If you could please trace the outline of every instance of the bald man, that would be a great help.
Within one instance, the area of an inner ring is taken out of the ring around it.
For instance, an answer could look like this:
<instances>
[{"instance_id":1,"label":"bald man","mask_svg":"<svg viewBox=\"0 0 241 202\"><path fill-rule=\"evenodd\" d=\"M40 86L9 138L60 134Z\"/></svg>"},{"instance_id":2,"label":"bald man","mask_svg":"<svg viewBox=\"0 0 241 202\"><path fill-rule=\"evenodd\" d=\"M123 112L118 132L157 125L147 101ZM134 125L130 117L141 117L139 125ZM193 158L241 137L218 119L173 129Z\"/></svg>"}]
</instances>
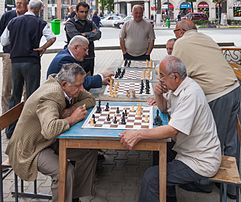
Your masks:
<instances>
[{"instance_id":1,"label":"bald man","mask_svg":"<svg viewBox=\"0 0 241 202\"><path fill-rule=\"evenodd\" d=\"M236 128L236 120L240 110L240 86L238 80L233 71L225 59L219 47L215 41L207 35L198 32L194 23L189 20L181 20L176 25L174 30L177 40L175 43L172 55L181 59L186 66L188 75L196 81L202 88L206 96L208 102L213 114L217 127L218 134L221 144L223 154L236 157L238 163L239 161L239 152L240 148ZM229 185L228 190L228 196L231 198L235 198L235 189L231 189Z\"/></svg>"},{"instance_id":2,"label":"bald man","mask_svg":"<svg viewBox=\"0 0 241 202\"><path fill-rule=\"evenodd\" d=\"M147 21L143 19L143 14L144 10L143 6L139 5L134 5L132 11L133 19L129 21L126 22L123 26L120 33L120 46L123 54L123 58L129 60L150 60L150 55L152 51L154 45L155 35L154 30L150 22L147 22Z\"/></svg>"}]
</instances>

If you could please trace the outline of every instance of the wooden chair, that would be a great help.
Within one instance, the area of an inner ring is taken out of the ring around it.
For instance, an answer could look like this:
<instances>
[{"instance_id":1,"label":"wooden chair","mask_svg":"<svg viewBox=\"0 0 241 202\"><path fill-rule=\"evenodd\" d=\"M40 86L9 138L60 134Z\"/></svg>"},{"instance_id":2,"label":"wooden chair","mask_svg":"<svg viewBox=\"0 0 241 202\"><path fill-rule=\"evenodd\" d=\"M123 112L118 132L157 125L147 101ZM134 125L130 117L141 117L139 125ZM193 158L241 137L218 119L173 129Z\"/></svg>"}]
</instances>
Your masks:
<instances>
[{"instance_id":1,"label":"wooden chair","mask_svg":"<svg viewBox=\"0 0 241 202\"><path fill-rule=\"evenodd\" d=\"M236 202L239 202L239 192L241 183L239 170L237 164L236 159L235 157L227 156L223 155L221 165L217 173L214 177L210 178L211 181L216 182L221 184L220 189L220 202L227 202L227 184L232 184L236 185L236 195L237 197ZM240 143L241 143L241 126L238 116L237 119L237 125L236 125Z\"/></svg>"},{"instance_id":2,"label":"wooden chair","mask_svg":"<svg viewBox=\"0 0 241 202\"><path fill-rule=\"evenodd\" d=\"M37 182L35 179L34 184L34 191L35 192L31 193L24 192L24 183L22 179L21 181L20 192L18 192L18 177L15 173L14 175L15 187L15 192L11 192L15 197L15 202L18 202L18 197L26 197L44 199L49 199L53 198L50 195L40 194L37 191ZM24 104L23 102L17 105L5 113L1 116L0 117L0 132L11 124L18 120L19 117L22 111ZM4 202L3 201L3 181L12 171L13 170L7 161L3 162L2 161L2 135L0 138L0 201ZM2 172L7 169L9 169L5 172Z\"/></svg>"},{"instance_id":3,"label":"wooden chair","mask_svg":"<svg viewBox=\"0 0 241 202\"><path fill-rule=\"evenodd\" d=\"M236 48L226 47L221 49L223 54L225 58L229 64L233 69L238 79L241 80L241 48Z\"/></svg>"}]
</instances>

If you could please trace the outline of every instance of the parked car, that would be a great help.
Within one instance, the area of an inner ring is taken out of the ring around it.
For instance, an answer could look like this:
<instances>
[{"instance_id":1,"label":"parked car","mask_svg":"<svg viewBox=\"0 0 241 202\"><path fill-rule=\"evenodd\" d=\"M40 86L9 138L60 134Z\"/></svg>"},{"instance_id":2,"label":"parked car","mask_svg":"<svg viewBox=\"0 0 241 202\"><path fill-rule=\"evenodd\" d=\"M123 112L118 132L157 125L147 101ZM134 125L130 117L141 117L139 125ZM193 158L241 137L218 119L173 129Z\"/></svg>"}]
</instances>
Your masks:
<instances>
[{"instance_id":1,"label":"parked car","mask_svg":"<svg viewBox=\"0 0 241 202\"><path fill-rule=\"evenodd\" d=\"M113 26L120 29L121 27L122 29L123 24L128 21L134 18L131 16L126 16L126 17L120 20L118 20L114 21ZM142 17L149 22L153 25L153 20L151 20L145 17Z\"/></svg>"},{"instance_id":2,"label":"parked car","mask_svg":"<svg viewBox=\"0 0 241 202\"><path fill-rule=\"evenodd\" d=\"M124 19L120 16L116 16L112 15L113 16L108 16L103 19L101 19L100 24L101 22L101 26L106 27L112 27L114 22L114 21Z\"/></svg>"},{"instance_id":3,"label":"parked car","mask_svg":"<svg viewBox=\"0 0 241 202\"><path fill-rule=\"evenodd\" d=\"M199 20L208 20L208 16L206 14L202 13L190 13L186 14L183 18L182 16L182 19L189 19L194 21Z\"/></svg>"}]
</instances>

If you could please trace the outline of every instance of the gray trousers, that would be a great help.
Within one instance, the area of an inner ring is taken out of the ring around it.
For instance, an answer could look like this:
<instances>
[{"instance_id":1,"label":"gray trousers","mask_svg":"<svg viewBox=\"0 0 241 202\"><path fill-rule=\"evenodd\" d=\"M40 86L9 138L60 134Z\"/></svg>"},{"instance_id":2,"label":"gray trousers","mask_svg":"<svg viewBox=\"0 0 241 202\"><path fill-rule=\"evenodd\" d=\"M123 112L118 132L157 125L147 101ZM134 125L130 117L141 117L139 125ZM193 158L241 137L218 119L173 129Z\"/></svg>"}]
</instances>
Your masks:
<instances>
[{"instance_id":1,"label":"gray trousers","mask_svg":"<svg viewBox=\"0 0 241 202\"><path fill-rule=\"evenodd\" d=\"M93 150L69 149L67 151L67 158L72 161L76 161L74 167L69 161L67 165L66 187L66 191L65 202L72 202L72 198L78 198L82 196L91 195L92 193L97 161L97 151ZM52 148L46 148L40 152L37 161L38 171L45 175L51 176L52 180L51 188L52 192L52 202L58 202L58 196L59 162L59 157Z\"/></svg>"},{"instance_id":2,"label":"gray trousers","mask_svg":"<svg viewBox=\"0 0 241 202\"><path fill-rule=\"evenodd\" d=\"M238 87L229 93L209 103L209 105L212 111L215 121L217 128L217 130L222 149L222 154L231 156L236 157L236 159L239 166L240 152L240 146L237 132L236 128L237 118L238 113L239 115L240 107L240 88ZM235 186L233 185L228 185L228 193L235 195L236 191Z\"/></svg>"}]
</instances>

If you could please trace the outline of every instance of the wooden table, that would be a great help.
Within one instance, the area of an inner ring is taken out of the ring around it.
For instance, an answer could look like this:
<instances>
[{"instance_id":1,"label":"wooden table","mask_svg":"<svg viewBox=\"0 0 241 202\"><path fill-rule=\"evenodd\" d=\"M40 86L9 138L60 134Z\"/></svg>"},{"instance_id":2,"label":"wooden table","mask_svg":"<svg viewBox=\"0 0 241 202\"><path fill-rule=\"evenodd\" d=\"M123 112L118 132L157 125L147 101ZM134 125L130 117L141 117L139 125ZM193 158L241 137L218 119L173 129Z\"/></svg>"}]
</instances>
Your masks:
<instances>
[{"instance_id":1,"label":"wooden table","mask_svg":"<svg viewBox=\"0 0 241 202\"><path fill-rule=\"evenodd\" d=\"M81 128L84 122L85 121L81 121L73 126L67 131L58 137L59 139L59 183L58 194L59 202L64 202L65 196L65 187L67 167L66 150L69 148L94 149L107 149L126 150L120 142L119 133L123 130L99 129L93 129ZM162 202L166 202L166 171L167 173L166 162L167 162L166 157L167 153L166 148L166 140L146 140L138 143L133 149L134 150L159 151L159 169L160 201ZM160 114L163 121L163 124L167 124L168 118L164 114ZM122 105L126 105L131 103L122 103Z\"/></svg>"}]
</instances>

